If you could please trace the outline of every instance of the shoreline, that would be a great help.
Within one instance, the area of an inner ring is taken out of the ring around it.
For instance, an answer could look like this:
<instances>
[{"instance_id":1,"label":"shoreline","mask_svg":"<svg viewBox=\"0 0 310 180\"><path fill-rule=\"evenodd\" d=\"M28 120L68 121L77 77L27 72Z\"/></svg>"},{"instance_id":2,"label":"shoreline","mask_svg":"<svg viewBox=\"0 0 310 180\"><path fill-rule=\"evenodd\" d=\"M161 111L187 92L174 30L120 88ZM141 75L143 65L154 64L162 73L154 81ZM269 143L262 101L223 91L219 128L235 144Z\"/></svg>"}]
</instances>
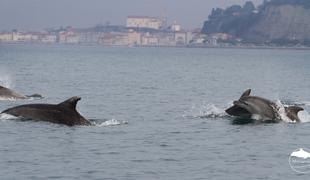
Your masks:
<instances>
[{"instance_id":1,"label":"shoreline","mask_svg":"<svg viewBox=\"0 0 310 180\"><path fill-rule=\"evenodd\" d=\"M285 50L310 50L310 47L303 46L301 47L278 46L218 46L198 45L180 45L172 46L166 45L168 46L162 45L146 46L128 45L130 46L123 45L125 46L119 45L112 45L110 46L92 43L86 44L88 43L71 43L73 44L67 43L43 43L23 42L0 42L0 45L32 45L61 46L69 46L94 47L118 48L186 48L193 49L197 48L204 49L253 49L262 50L266 49Z\"/></svg>"}]
</instances>

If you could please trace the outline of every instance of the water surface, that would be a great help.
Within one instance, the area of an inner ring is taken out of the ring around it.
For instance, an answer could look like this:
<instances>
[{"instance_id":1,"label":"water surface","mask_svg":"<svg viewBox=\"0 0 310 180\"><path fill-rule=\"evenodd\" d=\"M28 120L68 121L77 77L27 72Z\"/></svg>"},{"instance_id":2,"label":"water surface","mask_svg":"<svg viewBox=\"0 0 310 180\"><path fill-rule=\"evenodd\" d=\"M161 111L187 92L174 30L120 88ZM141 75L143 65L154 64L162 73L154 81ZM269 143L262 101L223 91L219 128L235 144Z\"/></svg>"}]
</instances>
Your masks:
<instances>
[{"instance_id":1,"label":"water surface","mask_svg":"<svg viewBox=\"0 0 310 180\"><path fill-rule=\"evenodd\" d=\"M13 106L28 103L59 103L72 96L81 96L82 100L78 104L78 109L86 118L98 121L98 126L88 127L71 127L41 122L25 122L8 120L2 117L0 121L0 173L2 179L184 179L307 179L309 174L298 174L292 171L288 163L288 158L291 152L302 147L310 149L310 125L308 115L310 103L309 89L310 65L310 51L282 50L212 49L156 48L113 48L78 46L30 45L0 45L0 83L24 94L41 93L45 98L41 100L1 101L0 111ZM252 88L253 94L290 104L300 104L307 110L302 115L304 123L294 124L290 123L233 125L231 117L225 115L224 110L248 88Z\"/></svg>"}]
</instances>

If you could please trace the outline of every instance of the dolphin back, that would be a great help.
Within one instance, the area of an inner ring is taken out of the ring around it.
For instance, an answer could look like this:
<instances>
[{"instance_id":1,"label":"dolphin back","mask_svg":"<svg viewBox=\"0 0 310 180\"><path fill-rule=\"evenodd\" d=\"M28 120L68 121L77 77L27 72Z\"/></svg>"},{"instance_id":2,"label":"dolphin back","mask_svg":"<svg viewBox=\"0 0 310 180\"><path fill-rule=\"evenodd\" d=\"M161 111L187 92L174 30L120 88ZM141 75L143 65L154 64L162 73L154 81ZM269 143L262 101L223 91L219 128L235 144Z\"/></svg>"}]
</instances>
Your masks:
<instances>
[{"instance_id":1,"label":"dolphin back","mask_svg":"<svg viewBox=\"0 0 310 180\"><path fill-rule=\"evenodd\" d=\"M12 90L7 88L0 85L0 97L10 98L21 99L26 99L26 96L23 95L16 92Z\"/></svg>"}]
</instances>

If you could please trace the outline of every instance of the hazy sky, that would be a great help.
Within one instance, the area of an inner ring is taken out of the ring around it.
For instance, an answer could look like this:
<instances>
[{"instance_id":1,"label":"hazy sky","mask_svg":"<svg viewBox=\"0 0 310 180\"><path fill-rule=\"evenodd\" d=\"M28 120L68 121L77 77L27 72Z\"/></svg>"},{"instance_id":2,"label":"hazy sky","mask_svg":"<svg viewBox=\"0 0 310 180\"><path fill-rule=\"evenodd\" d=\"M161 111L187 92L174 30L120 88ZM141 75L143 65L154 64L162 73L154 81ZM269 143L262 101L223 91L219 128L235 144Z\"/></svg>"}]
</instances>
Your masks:
<instances>
[{"instance_id":1,"label":"hazy sky","mask_svg":"<svg viewBox=\"0 0 310 180\"><path fill-rule=\"evenodd\" d=\"M243 4L248 0L0 0L0 30L10 30L15 28L25 30L39 30L44 28L65 26L70 25L76 27L89 27L99 23L103 24L107 22L118 25L125 25L127 15L136 15L159 16L163 14L168 17L168 22L172 22L175 20L185 28L191 28L202 27L203 21L206 20L213 7L221 7L223 8L235 4ZM263 0L251 0L256 4L260 4Z\"/></svg>"}]
</instances>

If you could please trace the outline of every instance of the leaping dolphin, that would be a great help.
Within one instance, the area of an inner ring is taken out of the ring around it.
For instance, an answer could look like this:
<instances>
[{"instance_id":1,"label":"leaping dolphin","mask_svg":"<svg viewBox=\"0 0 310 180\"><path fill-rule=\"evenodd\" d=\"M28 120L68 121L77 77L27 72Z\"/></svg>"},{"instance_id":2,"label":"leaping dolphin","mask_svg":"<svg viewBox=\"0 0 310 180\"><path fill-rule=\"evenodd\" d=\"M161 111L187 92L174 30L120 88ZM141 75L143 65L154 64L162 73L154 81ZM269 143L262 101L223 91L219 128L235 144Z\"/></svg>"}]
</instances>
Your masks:
<instances>
[{"instance_id":1,"label":"leaping dolphin","mask_svg":"<svg viewBox=\"0 0 310 180\"><path fill-rule=\"evenodd\" d=\"M279 108L276 103L264 98L256 96L252 96L250 95L251 91L251 89L247 89L241 96L239 100L233 102L233 106L225 110L229 115L240 117L250 118L254 115L258 115L263 120L268 120L277 121L281 120L281 117L279 113ZM300 122L300 120L298 116L298 112L304 110L303 108L296 106L293 106L289 107L285 107L285 111L286 115L291 121Z\"/></svg>"},{"instance_id":2,"label":"leaping dolphin","mask_svg":"<svg viewBox=\"0 0 310 180\"><path fill-rule=\"evenodd\" d=\"M8 88L4 87L0 85L0 99L26 99L32 97L37 98L41 98L43 97L39 94L27 95L23 95Z\"/></svg>"},{"instance_id":3,"label":"leaping dolphin","mask_svg":"<svg viewBox=\"0 0 310 180\"><path fill-rule=\"evenodd\" d=\"M59 104L28 104L14 107L3 111L2 113L8 114L26 119L36 120L43 121L52 122L50 123L64 124L69 126L80 125L90 125L92 124L77 112L76 108L77 102L82 98L75 96Z\"/></svg>"}]
</instances>

